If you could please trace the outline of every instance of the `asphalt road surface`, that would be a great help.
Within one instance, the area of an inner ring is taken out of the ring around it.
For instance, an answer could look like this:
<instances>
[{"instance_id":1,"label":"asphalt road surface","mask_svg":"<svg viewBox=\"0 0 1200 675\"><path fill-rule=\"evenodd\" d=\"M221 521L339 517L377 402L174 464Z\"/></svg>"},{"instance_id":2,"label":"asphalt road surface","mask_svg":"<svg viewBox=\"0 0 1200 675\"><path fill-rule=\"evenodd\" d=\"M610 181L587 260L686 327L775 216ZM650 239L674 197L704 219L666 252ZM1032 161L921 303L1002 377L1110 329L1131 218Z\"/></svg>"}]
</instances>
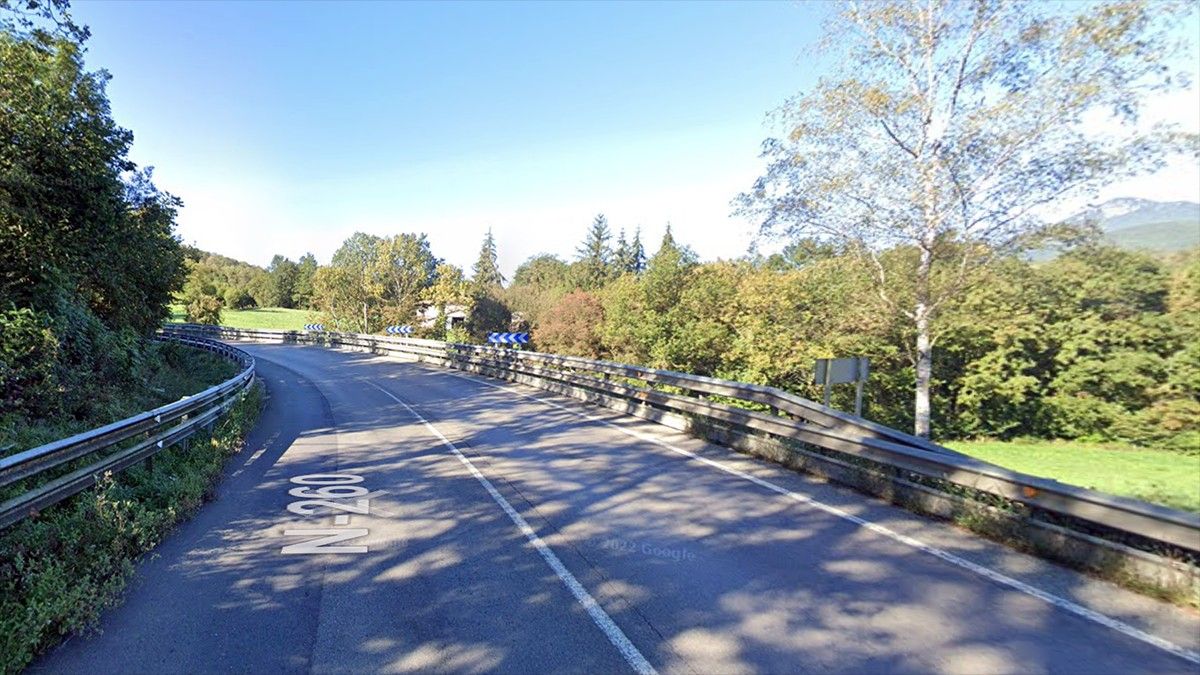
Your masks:
<instances>
[{"instance_id":1,"label":"asphalt road surface","mask_svg":"<svg viewBox=\"0 0 1200 675\"><path fill-rule=\"evenodd\" d=\"M103 616L100 633L71 639L32 666L35 672L116 673L211 672L679 672L1193 673L1200 672L1200 620L1196 615L993 544L954 528L644 421L518 385L365 354L286 345L241 345L254 355L271 395L261 423L231 467L216 499L163 543L140 567L124 603Z\"/></svg>"}]
</instances>

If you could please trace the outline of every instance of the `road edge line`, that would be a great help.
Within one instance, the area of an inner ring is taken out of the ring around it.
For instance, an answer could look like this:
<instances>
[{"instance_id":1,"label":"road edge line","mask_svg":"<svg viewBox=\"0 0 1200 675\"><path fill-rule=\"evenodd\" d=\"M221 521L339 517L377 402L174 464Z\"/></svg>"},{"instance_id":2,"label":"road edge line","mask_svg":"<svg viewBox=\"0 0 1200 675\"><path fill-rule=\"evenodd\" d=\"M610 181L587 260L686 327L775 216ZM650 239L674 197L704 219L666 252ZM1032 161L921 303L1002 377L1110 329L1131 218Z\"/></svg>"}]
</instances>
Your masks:
<instances>
[{"instance_id":1,"label":"road edge line","mask_svg":"<svg viewBox=\"0 0 1200 675\"><path fill-rule=\"evenodd\" d=\"M569 408L548 400L513 389L456 373L447 373L451 376L491 387L529 399L613 428L631 437L652 443L758 485L800 503L806 504L880 535L898 542L997 583L1038 599L1067 612L1157 648L1194 664L1200 665L1200 653L1186 648L1062 597L1058 596L969 560L807 496L795 492L771 482L673 445L666 441L613 423L603 418Z\"/></svg>"},{"instance_id":2,"label":"road edge line","mask_svg":"<svg viewBox=\"0 0 1200 675\"><path fill-rule=\"evenodd\" d=\"M566 567L557 556L507 500L462 452L435 427L409 405L376 383L366 382L402 406L451 451L454 455L483 486L489 494L537 551L586 611L592 620L635 671L642 675L657 675L657 672L615 622Z\"/></svg>"}]
</instances>

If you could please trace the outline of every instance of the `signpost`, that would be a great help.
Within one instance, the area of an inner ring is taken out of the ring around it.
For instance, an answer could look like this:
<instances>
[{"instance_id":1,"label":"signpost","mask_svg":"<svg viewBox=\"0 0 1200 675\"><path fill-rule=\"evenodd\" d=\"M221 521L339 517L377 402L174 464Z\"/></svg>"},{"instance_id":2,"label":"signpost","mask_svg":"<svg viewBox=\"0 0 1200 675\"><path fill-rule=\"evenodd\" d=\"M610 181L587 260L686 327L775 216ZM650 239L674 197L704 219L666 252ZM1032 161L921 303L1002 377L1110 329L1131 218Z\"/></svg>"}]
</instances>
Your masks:
<instances>
[{"instance_id":1,"label":"signpost","mask_svg":"<svg viewBox=\"0 0 1200 675\"><path fill-rule=\"evenodd\" d=\"M414 329L411 325L406 325L400 326L394 325L392 326L388 326L385 330L387 334L394 335L408 335L412 334Z\"/></svg>"},{"instance_id":2,"label":"signpost","mask_svg":"<svg viewBox=\"0 0 1200 675\"><path fill-rule=\"evenodd\" d=\"M323 324L305 324L304 329L307 331L312 331L319 332L324 330Z\"/></svg>"},{"instance_id":3,"label":"signpost","mask_svg":"<svg viewBox=\"0 0 1200 675\"><path fill-rule=\"evenodd\" d=\"M521 345L528 344L529 340L529 333L497 333L495 332L488 335L488 341L494 344L506 344Z\"/></svg>"},{"instance_id":4,"label":"signpost","mask_svg":"<svg viewBox=\"0 0 1200 675\"><path fill-rule=\"evenodd\" d=\"M814 383L823 385L824 391L823 400L824 406L830 406L831 384L856 383L855 406L855 415L861 417L864 384L868 377L869 370L868 359L864 357L851 357L847 358L821 359L816 360Z\"/></svg>"}]
</instances>

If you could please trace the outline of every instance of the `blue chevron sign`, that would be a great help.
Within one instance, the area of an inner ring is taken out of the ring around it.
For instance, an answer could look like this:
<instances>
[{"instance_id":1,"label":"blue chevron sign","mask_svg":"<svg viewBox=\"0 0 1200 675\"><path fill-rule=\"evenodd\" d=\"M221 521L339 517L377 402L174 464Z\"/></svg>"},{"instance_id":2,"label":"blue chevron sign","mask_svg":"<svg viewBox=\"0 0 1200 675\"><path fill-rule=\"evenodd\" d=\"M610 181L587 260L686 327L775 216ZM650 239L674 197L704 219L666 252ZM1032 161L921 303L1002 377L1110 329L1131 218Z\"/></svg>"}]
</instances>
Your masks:
<instances>
[{"instance_id":1,"label":"blue chevron sign","mask_svg":"<svg viewBox=\"0 0 1200 675\"><path fill-rule=\"evenodd\" d=\"M400 326L395 325L386 327L385 332L391 335L410 335L414 330L411 325L406 325Z\"/></svg>"},{"instance_id":2,"label":"blue chevron sign","mask_svg":"<svg viewBox=\"0 0 1200 675\"><path fill-rule=\"evenodd\" d=\"M529 333L490 333L487 341L498 344L528 344L529 340Z\"/></svg>"},{"instance_id":3,"label":"blue chevron sign","mask_svg":"<svg viewBox=\"0 0 1200 675\"><path fill-rule=\"evenodd\" d=\"M304 329L307 331L323 331L324 329L323 324L305 324Z\"/></svg>"}]
</instances>

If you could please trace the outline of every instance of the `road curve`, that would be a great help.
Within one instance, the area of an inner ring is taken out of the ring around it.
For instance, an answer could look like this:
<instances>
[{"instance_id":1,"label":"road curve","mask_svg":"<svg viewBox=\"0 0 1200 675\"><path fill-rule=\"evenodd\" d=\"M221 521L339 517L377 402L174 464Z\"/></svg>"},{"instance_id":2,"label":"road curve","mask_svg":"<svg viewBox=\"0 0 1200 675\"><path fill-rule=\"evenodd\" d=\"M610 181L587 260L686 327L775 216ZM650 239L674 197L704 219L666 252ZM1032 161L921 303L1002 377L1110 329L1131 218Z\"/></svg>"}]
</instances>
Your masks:
<instances>
[{"instance_id":1,"label":"road curve","mask_svg":"<svg viewBox=\"0 0 1200 675\"><path fill-rule=\"evenodd\" d=\"M639 420L509 383L363 354L300 346L240 344L255 356L271 396L261 422L231 466L215 500L164 542L140 567L123 604L105 614L97 634L71 639L33 665L32 672L587 672L733 673L737 672L1194 673L1200 668L1200 619L1197 614L1145 598L859 495ZM328 474L359 476L370 501L338 500L363 513L297 504L314 494L297 483L354 479L303 478Z\"/></svg>"}]
</instances>

